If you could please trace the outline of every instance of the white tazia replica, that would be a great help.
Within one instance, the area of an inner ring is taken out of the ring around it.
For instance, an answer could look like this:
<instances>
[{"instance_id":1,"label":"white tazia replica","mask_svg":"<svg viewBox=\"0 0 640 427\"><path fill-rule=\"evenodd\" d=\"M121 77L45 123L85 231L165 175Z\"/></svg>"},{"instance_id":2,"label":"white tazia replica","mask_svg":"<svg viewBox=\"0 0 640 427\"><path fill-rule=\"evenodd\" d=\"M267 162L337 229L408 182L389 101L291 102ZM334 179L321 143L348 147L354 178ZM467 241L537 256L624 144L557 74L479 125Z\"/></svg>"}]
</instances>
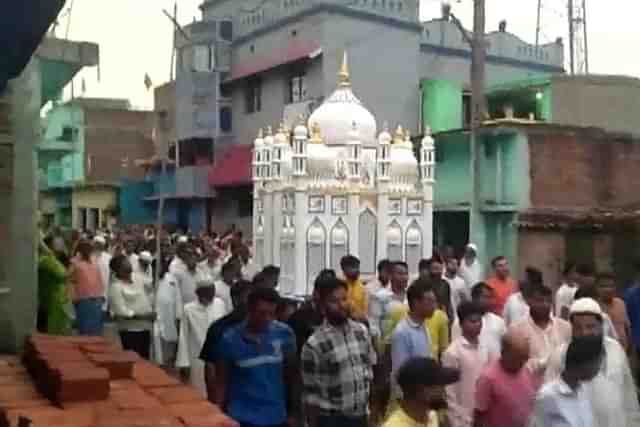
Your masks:
<instances>
[{"instance_id":1,"label":"white tazia replica","mask_svg":"<svg viewBox=\"0 0 640 427\"><path fill-rule=\"evenodd\" d=\"M270 127L260 131L254 143L253 177L254 181L254 252L257 265L277 265L281 267L280 293L292 296L309 296L314 279L323 268L331 268L340 271L339 261L344 255L353 254L361 260L361 271L364 277L375 275L377 260L406 260L413 275L417 274L418 260L430 257L432 252L433 194L435 159L434 142L427 127L419 149L419 161L415 155L409 132L398 126L392 136L386 126L378 135L376 120L353 93L345 53L337 88L329 98L311 114L305 125L302 120L292 131L281 125L275 134Z\"/></svg>"}]
</instances>

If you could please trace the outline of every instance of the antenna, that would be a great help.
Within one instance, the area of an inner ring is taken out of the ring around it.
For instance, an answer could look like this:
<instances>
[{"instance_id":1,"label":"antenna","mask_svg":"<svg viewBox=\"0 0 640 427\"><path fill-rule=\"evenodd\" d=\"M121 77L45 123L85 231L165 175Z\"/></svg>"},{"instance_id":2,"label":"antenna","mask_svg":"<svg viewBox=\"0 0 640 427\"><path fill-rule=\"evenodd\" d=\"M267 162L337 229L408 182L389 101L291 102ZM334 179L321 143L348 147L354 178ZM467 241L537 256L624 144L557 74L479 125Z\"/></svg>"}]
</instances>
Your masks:
<instances>
[{"instance_id":1,"label":"antenna","mask_svg":"<svg viewBox=\"0 0 640 427\"><path fill-rule=\"evenodd\" d=\"M568 6L569 10L569 31L570 53L570 68L571 74L589 74L589 69L587 23L586 14L586 0L569 0Z\"/></svg>"}]
</instances>

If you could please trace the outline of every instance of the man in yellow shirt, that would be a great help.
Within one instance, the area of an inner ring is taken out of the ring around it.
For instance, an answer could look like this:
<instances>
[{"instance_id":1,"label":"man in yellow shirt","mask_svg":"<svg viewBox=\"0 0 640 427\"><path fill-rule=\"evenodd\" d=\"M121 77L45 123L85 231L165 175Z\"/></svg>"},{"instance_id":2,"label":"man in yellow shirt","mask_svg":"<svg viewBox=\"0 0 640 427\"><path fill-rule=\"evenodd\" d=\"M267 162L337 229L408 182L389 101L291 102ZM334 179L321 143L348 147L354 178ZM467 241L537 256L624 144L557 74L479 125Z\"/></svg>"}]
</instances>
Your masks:
<instances>
[{"instance_id":1,"label":"man in yellow shirt","mask_svg":"<svg viewBox=\"0 0 640 427\"><path fill-rule=\"evenodd\" d=\"M426 294L425 298L429 305L429 313L425 321L425 325L428 330L431 339L433 355L434 358L439 361L442 355L449 345L449 321L447 316L443 310L437 308L438 306L438 300L434 290Z\"/></svg>"},{"instance_id":2,"label":"man in yellow shirt","mask_svg":"<svg viewBox=\"0 0 640 427\"><path fill-rule=\"evenodd\" d=\"M446 408L445 386L459 381L460 374L458 369L442 367L432 358L417 357L406 361L398 371L397 382L402 392L403 397L399 405L384 423L382 427L439 427L437 411Z\"/></svg>"},{"instance_id":3,"label":"man in yellow shirt","mask_svg":"<svg viewBox=\"0 0 640 427\"><path fill-rule=\"evenodd\" d=\"M366 322L368 314L368 294L366 288L360 278L360 262L358 258L352 255L346 255L341 259L340 263L343 274L348 287L348 299L351 319Z\"/></svg>"}]
</instances>

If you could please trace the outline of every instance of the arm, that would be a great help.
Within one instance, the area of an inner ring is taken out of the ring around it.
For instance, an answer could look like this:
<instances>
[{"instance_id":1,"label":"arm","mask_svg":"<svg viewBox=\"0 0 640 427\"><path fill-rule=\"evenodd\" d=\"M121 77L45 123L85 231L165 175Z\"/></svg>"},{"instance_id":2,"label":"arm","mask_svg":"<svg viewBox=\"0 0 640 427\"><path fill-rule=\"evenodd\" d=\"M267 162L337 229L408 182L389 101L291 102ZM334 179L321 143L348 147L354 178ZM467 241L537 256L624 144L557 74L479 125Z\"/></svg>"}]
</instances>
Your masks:
<instances>
[{"instance_id":1,"label":"arm","mask_svg":"<svg viewBox=\"0 0 640 427\"><path fill-rule=\"evenodd\" d=\"M449 320L443 312L442 320L439 326L439 333L438 333L440 341L438 345L439 353L439 359L446 350L450 344L449 335Z\"/></svg>"},{"instance_id":2,"label":"arm","mask_svg":"<svg viewBox=\"0 0 640 427\"><path fill-rule=\"evenodd\" d=\"M317 427L318 421L321 389L317 381L317 377L322 374L320 364L320 357L313 347L307 344L304 345L301 356L301 369L304 401L305 407L305 411L308 427Z\"/></svg>"},{"instance_id":3,"label":"arm","mask_svg":"<svg viewBox=\"0 0 640 427\"><path fill-rule=\"evenodd\" d=\"M374 294L372 294L369 303L369 307L368 312L369 316L370 328L371 335L377 340L381 337L381 317L382 311L381 302L379 298Z\"/></svg>"},{"instance_id":4,"label":"arm","mask_svg":"<svg viewBox=\"0 0 640 427\"><path fill-rule=\"evenodd\" d=\"M391 338L391 362L392 382L395 382L395 376L398 370L409 357L409 352L406 345L403 335L399 333L394 332Z\"/></svg>"},{"instance_id":5,"label":"arm","mask_svg":"<svg viewBox=\"0 0 640 427\"><path fill-rule=\"evenodd\" d=\"M492 404L492 399L491 384L485 375L481 375L478 380L476 385L475 398L474 422L473 427L490 427L487 423L487 417L488 411Z\"/></svg>"},{"instance_id":6,"label":"arm","mask_svg":"<svg viewBox=\"0 0 640 427\"><path fill-rule=\"evenodd\" d=\"M190 367L190 354L189 343L190 331L189 325L190 323L186 315L180 324L178 347L176 362L176 367L181 368L186 368Z\"/></svg>"},{"instance_id":7,"label":"arm","mask_svg":"<svg viewBox=\"0 0 640 427\"><path fill-rule=\"evenodd\" d=\"M283 379L287 389L287 401L288 417L296 419L299 418L300 411L299 406L301 392L300 387L301 382L297 354L296 338L292 330L288 328L288 339L285 340L284 353Z\"/></svg>"},{"instance_id":8,"label":"arm","mask_svg":"<svg viewBox=\"0 0 640 427\"><path fill-rule=\"evenodd\" d=\"M224 411L226 410L225 404L226 398L226 393L228 372L227 363L223 360L219 360L215 363L214 368L213 395L213 399L210 398L213 402L215 404Z\"/></svg>"},{"instance_id":9,"label":"arm","mask_svg":"<svg viewBox=\"0 0 640 427\"><path fill-rule=\"evenodd\" d=\"M204 374L207 393L207 397L209 401L215 404L216 402L216 381L217 377L216 374L216 368L215 363L211 362L205 362L205 370Z\"/></svg>"},{"instance_id":10,"label":"arm","mask_svg":"<svg viewBox=\"0 0 640 427\"><path fill-rule=\"evenodd\" d=\"M446 400L448 405L448 416L450 425L458 425L451 420L462 420L463 414L460 413L460 405L458 396L456 383L445 387ZM456 355L450 348L449 350L445 351L442 357L442 366L459 369L460 367L459 361Z\"/></svg>"}]
</instances>

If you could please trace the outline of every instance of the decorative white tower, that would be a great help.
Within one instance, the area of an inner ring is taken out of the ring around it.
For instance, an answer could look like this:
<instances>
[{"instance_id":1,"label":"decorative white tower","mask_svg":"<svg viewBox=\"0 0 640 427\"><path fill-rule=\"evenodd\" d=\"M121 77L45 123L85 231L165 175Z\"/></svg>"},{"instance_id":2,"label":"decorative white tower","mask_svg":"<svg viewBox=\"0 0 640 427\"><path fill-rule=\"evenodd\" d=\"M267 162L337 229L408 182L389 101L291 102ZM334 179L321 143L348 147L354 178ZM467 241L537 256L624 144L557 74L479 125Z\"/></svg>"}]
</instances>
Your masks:
<instances>
[{"instance_id":1,"label":"decorative white tower","mask_svg":"<svg viewBox=\"0 0 640 427\"><path fill-rule=\"evenodd\" d=\"M255 259L263 265L274 263L281 267L280 292L285 295L305 297L311 295L313 282L321 269L330 268L339 271L340 259L349 253L360 258L363 277L368 278L375 276L377 263L380 259L407 260L414 274L420 259L431 256L433 175L434 171L433 141L426 135L417 161L410 136L400 125L392 137L386 126L378 135L376 120L353 92L346 53L339 72L336 89L306 121L295 126L291 143L287 139L289 132L281 126L274 137L270 127L255 140L254 176L255 214L254 223Z\"/></svg>"}]
</instances>

